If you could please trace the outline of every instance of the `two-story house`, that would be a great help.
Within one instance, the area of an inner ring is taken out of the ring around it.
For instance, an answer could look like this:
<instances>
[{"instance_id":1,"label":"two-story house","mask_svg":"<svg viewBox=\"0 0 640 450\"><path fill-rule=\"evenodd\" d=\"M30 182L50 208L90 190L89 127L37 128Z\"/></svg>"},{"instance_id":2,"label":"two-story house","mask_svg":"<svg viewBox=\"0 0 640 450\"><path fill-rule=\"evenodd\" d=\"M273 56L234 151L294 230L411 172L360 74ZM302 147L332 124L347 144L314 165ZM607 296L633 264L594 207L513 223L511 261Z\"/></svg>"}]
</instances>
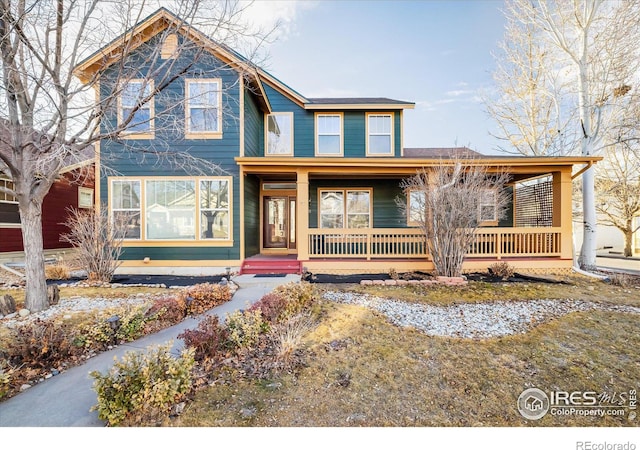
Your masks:
<instances>
[{"instance_id":1,"label":"two-story house","mask_svg":"<svg viewBox=\"0 0 640 450\"><path fill-rule=\"evenodd\" d=\"M590 158L509 157L483 156L466 149L409 149L403 147L403 112L414 107L412 102L382 98L307 98L225 46L219 45L163 8L76 67L76 75L84 82L100 77L100 99L119 91L118 99L104 115L102 127L111 127L130 116L127 109L144 99L125 136L101 142L96 186L97 196L109 209L110 216L128 221L128 232L121 271L214 273L241 268L246 273L300 271L304 267L315 273L358 273L433 269L419 228L397 208L396 198L405 198L400 181L416 174L416 170L444 164L451 155L474 156L467 161L496 170L507 167L511 174L513 202L508 219L498 221L489 195L480 212L483 226L467 256L465 268L471 270L485 268L500 258L521 269L559 269L572 267L571 185L576 173L595 162ZM173 58L190 62L173 78L154 66ZM211 163L202 168L157 155L177 151ZM133 71L124 86L109 82L125 69ZM135 49L126 63L117 57L125 44ZM149 49L160 49L158 58L144 58ZM176 48L186 43L191 45L176 56ZM100 165L111 167L107 175L100 172ZM147 149L154 149L154 158L144 156ZM158 89L158 76L163 76L164 88Z\"/></svg>"}]
</instances>

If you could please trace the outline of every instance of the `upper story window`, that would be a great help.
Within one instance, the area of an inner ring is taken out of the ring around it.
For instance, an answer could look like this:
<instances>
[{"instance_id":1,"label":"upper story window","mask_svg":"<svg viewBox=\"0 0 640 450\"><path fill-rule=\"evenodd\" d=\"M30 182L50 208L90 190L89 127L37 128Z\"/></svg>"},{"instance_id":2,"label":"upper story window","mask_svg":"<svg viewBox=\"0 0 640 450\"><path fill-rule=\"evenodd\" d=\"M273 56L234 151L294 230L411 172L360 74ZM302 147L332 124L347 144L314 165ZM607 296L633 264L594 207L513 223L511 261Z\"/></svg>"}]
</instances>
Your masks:
<instances>
[{"instance_id":1,"label":"upper story window","mask_svg":"<svg viewBox=\"0 0 640 450\"><path fill-rule=\"evenodd\" d=\"M267 115L266 155L282 155L293 156L293 113L273 113Z\"/></svg>"},{"instance_id":2,"label":"upper story window","mask_svg":"<svg viewBox=\"0 0 640 450\"><path fill-rule=\"evenodd\" d=\"M389 113L369 113L366 115L367 125L367 156L393 156L393 114Z\"/></svg>"},{"instance_id":3,"label":"upper story window","mask_svg":"<svg viewBox=\"0 0 640 450\"><path fill-rule=\"evenodd\" d=\"M16 197L0 189L0 203L9 203L16 204L18 203ZM13 182L7 179L0 178L0 187L9 190L14 190L15 186Z\"/></svg>"},{"instance_id":4,"label":"upper story window","mask_svg":"<svg viewBox=\"0 0 640 450\"><path fill-rule=\"evenodd\" d=\"M336 113L331 114L317 114L315 119L316 123L316 150L315 152L316 156L343 156L343 118L342 114Z\"/></svg>"},{"instance_id":5,"label":"upper story window","mask_svg":"<svg viewBox=\"0 0 640 450\"><path fill-rule=\"evenodd\" d=\"M221 79L192 79L186 81L186 102L185 106L186 120L186 138L222 138L221 89Z\"/></svg>"},{"instance_id":6,"label":"upper story window","mask_svg":"<svg viewBox=\"0 0 640 450\"><path fill-rule=\"evenodd\" d=\"M147 102L143 101L150 96L153 91L153 81L149 81L141 79L132 79L125 84L119 97L118 120L119 125L123 125L130 118L125 132L128 138L153 138L154 122L154 100L152 96Z\"/></svg>"},{"instance_id":7,"label":"upper story window","mask_svg":"<svg viewBox=\"0 0 640 450\"><path fill-rule=\"evenodd\" d=\"M80 187L78 189L78 207L88 209L93 208L94 200L94 190L90 188Z\"/></svg>"},{"instance_id":8,"label":"upper story window","mask_svg":"<svg viewBox=\"0 0 640 450\"><path fill-rule=\"evenodd\" d=\"M333 189L320 191L320 205L319 209L320 213L320 228L369 228L371 223L371 189Z\"/></svg>"}]
</instances>

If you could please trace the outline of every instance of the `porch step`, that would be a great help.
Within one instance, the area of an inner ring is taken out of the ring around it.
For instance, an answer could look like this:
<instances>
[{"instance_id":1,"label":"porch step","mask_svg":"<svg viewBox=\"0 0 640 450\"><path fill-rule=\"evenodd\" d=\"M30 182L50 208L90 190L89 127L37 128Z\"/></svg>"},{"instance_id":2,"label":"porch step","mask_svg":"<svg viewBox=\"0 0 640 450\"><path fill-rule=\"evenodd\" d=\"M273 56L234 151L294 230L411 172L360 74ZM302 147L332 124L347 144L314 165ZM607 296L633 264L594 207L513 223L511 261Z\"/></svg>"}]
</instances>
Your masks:
<instances>
[{"instance_id":1,"label":"porch step","mask_svg":"<svg viewBox=\"0 0 640 450\"><path fill-rule=\"evenodd\" d=\"M288 259L278 260L273 260L247 259L243 261L239 274L301 274L302 270L301 261Z\"/></svg>"}]
</instances>

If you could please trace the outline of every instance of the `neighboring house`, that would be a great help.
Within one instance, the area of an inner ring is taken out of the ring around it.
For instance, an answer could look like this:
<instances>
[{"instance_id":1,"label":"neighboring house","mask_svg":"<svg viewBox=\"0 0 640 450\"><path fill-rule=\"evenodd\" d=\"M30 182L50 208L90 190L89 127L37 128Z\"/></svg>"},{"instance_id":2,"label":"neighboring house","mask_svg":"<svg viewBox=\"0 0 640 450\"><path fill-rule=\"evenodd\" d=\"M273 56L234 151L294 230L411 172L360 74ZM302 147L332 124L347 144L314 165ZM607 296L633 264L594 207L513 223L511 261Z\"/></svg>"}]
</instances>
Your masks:
<instances>
[{"instance_id":1,"label":"neighboring house","mask_svg":"<svg viewBox=\"0 0 640 450\"><path fill-rule=\"evenodd\" d=\"M87 159L83 162L66 167L62 172L45 197L42 207L43 246L46 255L56 255L71 247L71 244L61 241L60 236L68 232L68 228L64 224L68 217L70 208L82 208L91 209L94 205L94 177L93 158L88 157L91 152L86 152ZM10 195L0 192L0 262L24 261L23 244L20 217L16 199ZM0 177L0 184L11 189L13 182L8 179Z\"/></svg>"},{"instance_id":2,"label":"neighboring house","mask_svg":"<svg viewBox=\"0 0 640 450\"><path fill-rule=\"evenodd\" d=\"M397 209L396 198L405 198L399 183L421 168L435 167L454 154L495 171L506 166L512 175L513 204L508 218L498 223L490 197L482 209L483 225L465 263L465 270L483 269L501 259L520 269L565 269L572 266L571 205L572 177L599 158L521 157L482 156L468 149L404 149L403 144L403 112L414 107L414 103L384 98L307 98L232 51L184 24L176 34L163 33L169 26L182 23L163 8L136 26L129 35L96 52L77 67L76 74L84 83L100 74L102 96L110 94L108 78L127 64L114 64L124 41L136 46L138 53L162 45L162 58L173 58L175 45L189 39L205 47L211 58L195 62L190 69L146 103L132 132L123 139L100 142L101 164L108 164L116 175L100 177L96 187L98 199L108 205L111 216L127 218L129 226L121 270L131 272L213 273L240 268L247 273L309 270L315 273L378 272L433 269L418 228ZM223 171L195 175L187 169L148 163L124 151L125 146L182 150L219 165ZM116 107L105 115L103 127L123 118L138 93L153 85L148 65L132 64L137 66ZM176 119L159 118L166 112ZM184 106L175 100L187 98Z\"/></svg>"}]
</instances>

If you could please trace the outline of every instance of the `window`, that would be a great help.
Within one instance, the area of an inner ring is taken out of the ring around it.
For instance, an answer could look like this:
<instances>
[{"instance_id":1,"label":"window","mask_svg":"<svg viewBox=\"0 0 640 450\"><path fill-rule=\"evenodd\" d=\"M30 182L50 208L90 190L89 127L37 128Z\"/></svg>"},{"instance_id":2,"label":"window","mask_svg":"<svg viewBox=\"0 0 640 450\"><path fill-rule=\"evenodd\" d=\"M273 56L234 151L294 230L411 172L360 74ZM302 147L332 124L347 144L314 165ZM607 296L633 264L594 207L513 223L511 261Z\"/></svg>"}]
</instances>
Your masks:
<instances>
[{"instance_id":1,"label":"window","mask_svg":"<svg viewBox=\"0 0 640 450\"><path fill-rule=\"evenodd\" d=\"M324 190L320 191L320 228L367 228L371 226L370 218L371 216L371 189L337 189L335 190Z\"/></svg>"},{"instance_id":2,"label":"window","mask_svg":"<svg viewBox=\"0 0 640 450\"><path fill-rule=\"evenodd\" d=\"M478 208L478 220L480 223L485 222L497 222L496 199L496 194L495 190L489 190L484 190L479 201Z\"/></svg>"},{"instance_id":3,"label":"window","mask_svg":"<svg viewBox=\"0 0 640 450\"><path fill-rule=\"evenodd\" d=\"M126 223L127 229L125 236L126 239L140 239L141 235L140 222L141 217L140 208L140 182L128 180L118 181L112 181L111 204L112 218L116 221L122 221Z\"/></svg>"},{"instance_id":4,"label":"window","mask_svg":"<svg viewBox=\"0 0 640 450\"><path fill-rule=\"evenodd\" d=\"M195 239L195 182L190 180L150 180L145 183L145 199L146 239Z\"/></svg>"},{"instance_id":5,"label":"window","mask_svg":"<svg viewBox=\"0 0 640 450\"><path fill-rule=\"evenodd\" d=\"M267 115L267 155L293 155L293 113L275 113Z\"/></svg>"},{"instance_id":6,"label":"window","mask_svg":"<svg viewBox=\"0 0 640 450\"><path fill-rule=\"evenodd\" d=\"M208 79L204 80L186 80L186 137L193 137L222 138L221 115L221 100L220 89L221 83L219 79Z\"/></svg>"},{"instance_id":7,"label":"window","mask_svg":"<svg viewBox=\"0 0 640 450\"><path fill-rule=\"evenodd\" d=\"M78 208L84 208L89 209L93 208L93 204L94 190L89 188L79 187L78 190Z\"/></svg>"},{"instance_id":8,"label":"window","mask_svg":"<svg viewBox=\"0 0 640 450\"><path fill-rule=\"evenodd\" d=\"M9 203L16 204L18 203L16 197L7 192L0 190L0 202L5 203ZM0 188L2 188L13 191L14 189L14 182L7 179L0 179Z\"/></svg>"},{"instance_id":9,"label":"window","mask_svg":"<svg viewBox=\"0 0 640 450\"><path fill-rule=\"evenodd\" d=\"M111 179L111 214L114 219L125 220L129 225L129 230L126 235L126 239L178 241L192 242L209 241L209 245L227 245L232 238L231 225L231 177L180 177L172 178L166 177L148 178L142 177L136 180L128 179ZM226 241L223 244L210 243L216 241Z\"/></svg>"},{"instance_id":10,"label":"window","mask_svg":"<svg viewBox=\"0 0 640 450\"><path fill-rule=\"evenodd\" d=\"M418 226L424 221L425 213L425 191L418 191L414 190L409 192L408 199L408 226Z\"/></svg>"},{"instance_id":11,"label":"window","mask_svg":"<svg viewBox=\"0 0 640 450\"><path fill-rule=\"evenodd\" d=\"M142 103L144 99L150 96L153 90L153 82L142 80L130 80L123 88L119 100L119 109L118 120L120 125L132 118L126 127L126 133L134 136L131 137L153 137L153 133L154 121L153 117L154 111L154 101L152 97L148 102Z\"/></svg>"},{"instance_id":12,"label":"window","mask_svg":"<svg viewBox=\"0 0 640 450\"><path fill-rule=\"evenodd\" d=\"M341 156L343 153L342 130L342 114L316 114L316 156Z\"/></svg>"},{"instance_id":13,"label":"window","mask_svg":"<svg viewBox=\"0 0 640 450\"><path fill-rule=\"evenodd\" d=\"M212 180L208 179L200 181L200 212L201 216L200 227L200 239L230 239L229 214L229 182L226 180Z\"/></svg>"},{"instance_id":14,"label":"window","mask_svg":"<svg viewBox=\"0 0 640 450\"><path fill-rule=\"evenodd\" d=\"M392 130L393 122L393 115L389 113L384 114L367 114L367 156L393 156L393 134Z\"/></svg>"}]
</instances>

